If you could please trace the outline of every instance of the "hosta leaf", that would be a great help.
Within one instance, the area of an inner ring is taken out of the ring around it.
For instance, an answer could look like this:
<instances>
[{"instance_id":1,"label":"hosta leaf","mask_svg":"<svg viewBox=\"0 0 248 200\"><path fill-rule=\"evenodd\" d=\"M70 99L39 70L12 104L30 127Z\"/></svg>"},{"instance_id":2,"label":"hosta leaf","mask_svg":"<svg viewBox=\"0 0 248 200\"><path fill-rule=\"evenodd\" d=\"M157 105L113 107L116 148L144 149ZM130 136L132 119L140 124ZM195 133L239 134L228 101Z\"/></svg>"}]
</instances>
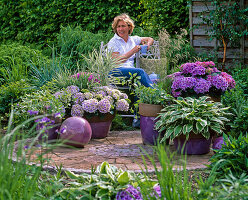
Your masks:
<instances>
[{"instance_id":1,"label":"hosta leaf","mask_svg":"<svg viewBox=\"0 0 248 200\"><path fill-rule=\"evenodd\" d=\"M102 189L98 190L95 196L95 197L99 198L108 197L109 190L107 189Z\"/></svg>"},{"instance_id":2,"label":"hosta leaf","mask_svg":"<svg viewBox=\"0 0 248 200\"><path fill-rule=\"evenodd\" d=\"M200 122L197 122L196 124L197 132L201 133L204 128L204 126L202 126Z\"/></svg>"},{"instance_id":3,"label":"hosta leaf","mask_svg":"<svg viewBox=\"0 0 248 200\"><path fill-rule=\"evenodd\" d=\"M219 119L215 117L211 117L211 120L217 122L218 122L218 123L223 125L223 122Z\"/></svg>"},{"instance_id":4,"label":"hosta leaf","mask_svg":"<svg viewBox=\"0 0 248 200\"><path fill-rule=\"evenodd\" d=\"M183 126L179 125L175 127L174 130L174 135L177 136L181 133L182 129L182 127Z\"/></svg>"},{"instance_id":5,"label":"hosta leaf","mask_svg":"<svg viewBox=\"0 0 248 200\"><path fill-rule=\"evenodd\" d=\"M207 126L208 122L206 120L202 119L198 122L204 127Z\"/></svg>"},{"instance_id":6,"label":"hosta leaf","mask_svg":"<svg viewBox=\"0 0 248 200\"><path fill-rule=\"evenodd\" d=\"M169 138L174 131L174 128L172 127L166 130L165 138Z\"/></svg>"},{"instance_id":7,"label":"hosta leaf","mask_svg":"<svg viewBox=\"0 0 248 200\"><path fill-rule=\"evenodd\" d=\"M109 165L106 165L105 170L106 168L106 172L111 180L114 182L117 181L114 179L116 179L114 175L113 176L113 172L110 166L109 168Z\"/></svg>"},{"instance_id":8,"label":"hosta leaf","mask_svg":"<svg viewBox=\"0 0 248 200\"><path fill-rule=\"evenodd\" d=\"M215 126L211 126L211 129L220 134L222 133L222 131L219 127Z\"/></svg>"},{"instance_id":9,"label":"hosta leaf","mask_svg":"<svg viewBox=\"0 0 248 200\"><path fill-rule=\"evenodd\" d=\"M119 175L117 179L118 183L121 183L119 184L123 185L128 183L130 179L129 180L129 175L127 171L125 171Z\"/></svg>"},{"instance_id":10,"label":"hosta leaf","mask_svg":"<svg viewBox=\"0 0 248 200\"><path fill-rule=\"evenodd\" d=\"M100 173L106 174L107 173L106 170L106 166L109 166L109 162L108 164L106 161L102 163L100 167Z\"/></svg>"}]
</instances>

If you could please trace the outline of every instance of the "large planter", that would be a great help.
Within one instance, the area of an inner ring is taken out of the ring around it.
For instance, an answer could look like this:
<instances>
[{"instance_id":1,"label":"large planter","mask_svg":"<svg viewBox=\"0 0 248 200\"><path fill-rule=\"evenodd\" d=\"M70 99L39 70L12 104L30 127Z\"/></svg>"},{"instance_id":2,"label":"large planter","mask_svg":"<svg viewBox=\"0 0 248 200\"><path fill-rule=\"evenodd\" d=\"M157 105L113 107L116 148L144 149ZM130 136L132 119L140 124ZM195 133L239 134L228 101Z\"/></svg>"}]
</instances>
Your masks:
<instances>
[{"instance_id":1,"label":"large planter","mask_svg":"<svg viewBox=\"0 0 248 200\"><path fill-rule=\"evenodd\" d=\"M109 132L111 127L112 122L113 118L114 120L115 114L113 115L109 113L108 113L101 117L99 116L88 117L86 116L85 118L89 123L91 127L92 131L92 135L91 138L94 139L101 139L107 137L107 136Z\"/></svg>"},{"instance_id":2,"label":"large planter","mask_svg":"<svg viewBox=\"0 0 248 200\"><path fill-rule=\"evenodd\" d=\"M163 137L163 133L161 136L157 130L155 130L155 125L156 121L155 119L158 115L159 112L161 112L162 107L163 109L162 105L158 105L141 103L139 105L140 121L140 125L142 140L143 144L154 145L156 145L159 135L161 137Z\"/></svg>"},{"instance_id":3,"label":"large planter","mask_svg":"<svg viewBox=\"0 0 248 200\"><path fill-rule=\"evenodd\" d=\"M159 112L161 112L161 109L164 107L161 105L150 104L140 103L139 106L139 114L143 116L150 117L157 117Z\"/></svg>"},{"instance_id":4,"label":"large planter","mask_svg":"<svg viewBox=\"0 0 248 200\"><path fill-rule=\"evenodd\" d=\"M178 152L179 153L181 153L191 155L197 155L206 154L210 152L211 138L207 139L200 134L198 134L190 133L188 140L186 142L186 138L185 135L181 135L175 138L174 141L174 145ZM183 148L183 152L182 150Z\"/></svg>"}]
</instances>

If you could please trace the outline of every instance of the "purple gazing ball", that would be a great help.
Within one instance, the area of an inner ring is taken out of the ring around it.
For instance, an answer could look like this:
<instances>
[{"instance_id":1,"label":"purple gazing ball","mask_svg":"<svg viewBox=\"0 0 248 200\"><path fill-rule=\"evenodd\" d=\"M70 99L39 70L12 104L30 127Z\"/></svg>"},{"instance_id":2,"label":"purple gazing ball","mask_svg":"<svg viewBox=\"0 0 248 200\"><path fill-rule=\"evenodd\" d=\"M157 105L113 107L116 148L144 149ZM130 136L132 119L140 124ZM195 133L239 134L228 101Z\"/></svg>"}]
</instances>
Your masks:
<instances>
[{"instance_id":1,"label":"purple gazing ball","mask_svg":"<svg viewBox=\"0 0 248 200\"><path fill-rule=\"evenodd\" d=\"M92 130L90 125L88 121L83 118L79 117L69 117L71 118L67 118L62 124L59 131L60 133L60 138L63 140L65 140L65 144L70 145L76 147L83 147L90 141L92 134Z\"/></svg>"}]
</instances>

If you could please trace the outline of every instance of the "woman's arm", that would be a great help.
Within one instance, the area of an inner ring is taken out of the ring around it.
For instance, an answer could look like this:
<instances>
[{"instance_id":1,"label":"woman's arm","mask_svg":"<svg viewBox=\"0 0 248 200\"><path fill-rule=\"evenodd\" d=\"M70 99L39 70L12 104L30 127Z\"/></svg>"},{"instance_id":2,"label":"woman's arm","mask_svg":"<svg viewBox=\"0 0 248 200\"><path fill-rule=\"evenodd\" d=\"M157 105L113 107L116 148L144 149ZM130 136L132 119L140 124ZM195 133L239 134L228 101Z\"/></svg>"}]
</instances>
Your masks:
<instances>
[{"instance_id":1,"label":"woman's arm","mask_svg":"<svg viewBox=\"0 0 248 200\"><path fill-rule=\"evenodd\" d=\"M134 48L124 54L122 54L121 56L119 52L114 52L113 51L112 56L119 59L119 61L121 61L123 63L128 59L134 54L138 52L139 52L140 48L141 49L140 45L136 45Z\"/></svg>"}]
</instances>

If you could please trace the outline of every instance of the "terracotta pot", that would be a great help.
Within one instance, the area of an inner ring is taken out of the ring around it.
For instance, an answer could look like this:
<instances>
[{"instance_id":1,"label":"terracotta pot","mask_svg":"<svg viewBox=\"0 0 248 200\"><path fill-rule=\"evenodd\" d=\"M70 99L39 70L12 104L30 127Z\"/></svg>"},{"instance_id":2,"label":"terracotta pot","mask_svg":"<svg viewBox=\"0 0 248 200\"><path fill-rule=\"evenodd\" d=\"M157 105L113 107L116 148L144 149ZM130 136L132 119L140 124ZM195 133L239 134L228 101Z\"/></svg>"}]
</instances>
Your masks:
<instances>
[{"instance_id":1,"label":"terracotta pot","mask_svg":"<svg viewBox=\"0 0 248 200\"><path fill-rule=\"evenodd\" d=\"M174 141L174 145L179 153L181 153L191 155L197 155L206 154L210 152L210 147L212 138L211 135L209 139L207 139L200 134L198 134L190 133L188 140L186 142L186 138L185 135L181 135L175 138ZM182 150L182 148L183 149L183 153ZM183 148L184 147L184 150Z\"/></svg>"},{"instance_id":2,"label":"terracotta pot","mask_svg":"<svg viewBox=\"0 0 248 200\"><path fill-rule=\"evenodd\" d=\"M160 113L162 108L164 107L161 105L150 104L140 103L139 106L139 114L143 116L150 117L157 117L158 115L158 113Z\"/></svg>"},{"instance_id":3,"label":"terracotta pot","mask_svg":"<svg viewBox=\"0 0 248 200\"><path fill-rule=\"evenodd\" d=\"M91 138L96 139L101 139L107 137L107 136L109 132L111 127L112 122L113 118L114 120L115 114L113 115L109 113L108 113L101 117L97 116L89 117L85 117L85 118L89 123L91 127L92 131L92 135Z\"/></svg>"}]
</instances>

